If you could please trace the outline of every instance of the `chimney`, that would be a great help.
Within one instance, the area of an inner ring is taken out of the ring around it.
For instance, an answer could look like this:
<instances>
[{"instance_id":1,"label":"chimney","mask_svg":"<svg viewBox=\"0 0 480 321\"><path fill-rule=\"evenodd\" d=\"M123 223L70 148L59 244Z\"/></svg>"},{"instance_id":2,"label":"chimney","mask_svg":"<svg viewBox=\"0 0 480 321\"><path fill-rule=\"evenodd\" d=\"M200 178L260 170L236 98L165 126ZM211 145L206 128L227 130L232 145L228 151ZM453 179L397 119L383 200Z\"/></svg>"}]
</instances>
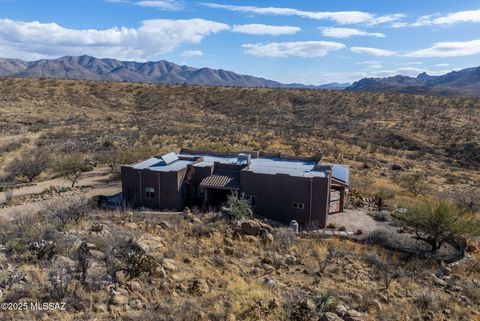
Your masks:
<instances>
[{"instance_id":1,"label":"chimney","mask_svg":"<svg viewBox=\"0 0 480 321\"><path fill-rule=\"evenodd\" d=\"M321 149L319 147L316 151L316 152L314 156L314 161L318 163L319 162L321 161L323 157L323 153Z\"/></svg>"}]
</instances>

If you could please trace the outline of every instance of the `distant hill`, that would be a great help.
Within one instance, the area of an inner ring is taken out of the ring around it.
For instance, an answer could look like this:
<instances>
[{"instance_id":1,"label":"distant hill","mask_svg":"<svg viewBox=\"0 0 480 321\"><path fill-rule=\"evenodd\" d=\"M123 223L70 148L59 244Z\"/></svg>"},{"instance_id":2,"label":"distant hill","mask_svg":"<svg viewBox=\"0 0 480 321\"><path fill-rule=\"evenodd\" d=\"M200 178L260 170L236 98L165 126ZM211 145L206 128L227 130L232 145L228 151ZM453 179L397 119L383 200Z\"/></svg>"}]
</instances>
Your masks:
<instances>
[{"instance_id":1,"label":"distant hill","mask_svg":"<svg viewBox=\"0 0 480 321\"><path fill-rule=\"evenodd\" d=\"M385 78L365 78L346 88L346 90L353 91L365 91L380 92L403 93L424 94L453 96L467 96L480 98L480 67L476 67L452 72L442 76L431 76L425 73L420 74L416 78L405 76L397 76Z\"/></svg>"},{"instance_id":2,"label":"distant hill","mask_svg":"<svg viewBox=\"0 0 480 321\"><path fill-rule=\"evenodd\" d=\"M349 83L341 83L333 82L331 83L325 84L317 86L318 89L337 90L342 90L352 85Z\"/></svg>"},{"instance_id":3,"label":"distant hill","mask_svg":"<svg viewBox=\"0 0 480 321\"><path fill-rule=\"evenodd\" d=\"M122 61L107 58L101 59L89 56L67 56L56 59L45 59L34 61L28 61L0 58L0 77L39 78L49 78L79 80L97 80L119 82L157 83L170 84L187 84L240 87L253 87L337 90L421 94L451 96L466 96L480 98L480 67L470 68L459 71L455 71L442 76L433 76L423 73L415 78L401 75L385 78L364 78L352 84L335 82L316 86L296 83L288 84L249 75L243 75L221 69L199 68L178 65L167 61L147 62Z\"/></svg>"},{"instance_id":4,"label":"distant hill","mask_svg":"<svg viewBox=\"0 0 480 321\"><path fill-rule=\"evenodd\" d=\"M169 84L188 84L245 87L293 88L324 89L341 90L350 84L339 84L335 83L323 85L318 87L299 84L286 84L262 78L239 74L229 71L206 68L195 68L187 66L181 66L167 61L147 62L120 61L113 59L101 59L89 56L66 56L58 59L45 59L29 62L16 59L8 59L0 58L0 76L6 77L37 78L50 78L80 80L98 80L122 82L162 83Z\"/></svg>"}]
</instances>

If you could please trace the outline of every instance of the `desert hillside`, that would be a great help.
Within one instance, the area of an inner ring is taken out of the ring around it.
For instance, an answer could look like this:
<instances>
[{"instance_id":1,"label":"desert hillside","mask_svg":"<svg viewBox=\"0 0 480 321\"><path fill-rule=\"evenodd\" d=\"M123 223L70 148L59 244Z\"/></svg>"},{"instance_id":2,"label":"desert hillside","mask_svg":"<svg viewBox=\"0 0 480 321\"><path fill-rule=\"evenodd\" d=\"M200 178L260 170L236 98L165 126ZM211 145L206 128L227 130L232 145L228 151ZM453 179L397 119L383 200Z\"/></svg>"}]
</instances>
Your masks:
<instances>
[{"instance_id":1,"label":"desert hillside","mask_svg":"<svg viewBox=\"0 0 480 321\"><path fill-rule=\"evenodd\" d=\"M52 147L59 153L78 150L92 158L98 152L120 147L149 149L153 154L184 146L222 150L258 149L300 154L312 154L317 148L321 148L327 161L343 162L351 166L358 175L367 174L371 178L389 179L400 172L422 171L437 190L443 190L453 184L461 187L478 186L480 162L480 102L474 99L433 97L426 96L302 90L250 89L215 87L130 84L88 81L72 81L41 79L2 79L0 83L0 123L2 152L0 158L0 168L4 167L21 150L35 145ZM392 172L392 166L402 170Z\"/></svg>"},{"instance_id":2,"label":"desert hillside","mask_svg":"<svg viewBox=\"0 0 480 321\"><path fill-rule=\"evenodd\" d=\"M5 311L1 320L292 320L296 321L429 320L480 320L480 278L478 226L480 175L480 101L473 99L356 92L337 92L291 89L260 89L11 78L0 80L0 298L4 303L65 302L66 311ZM326 230L304 230L299 234L275 222L251 217L247 202L238 198L223 211L202 213L196 207L178 213L128 209L128 205L106 210L104 196L119 192L118 166L184 147L213 150L263 150L310 156L321 148L324 162L342 163L351 166L352 182L347 212L329 216ZM430 250L428 241L416 239L416 232L434 234L442 229L440 246ZM434 231L415 225L415 215L435 213ZM235 208L244 208L242 215L232 214Z\"/></svg>"}]
</instances>

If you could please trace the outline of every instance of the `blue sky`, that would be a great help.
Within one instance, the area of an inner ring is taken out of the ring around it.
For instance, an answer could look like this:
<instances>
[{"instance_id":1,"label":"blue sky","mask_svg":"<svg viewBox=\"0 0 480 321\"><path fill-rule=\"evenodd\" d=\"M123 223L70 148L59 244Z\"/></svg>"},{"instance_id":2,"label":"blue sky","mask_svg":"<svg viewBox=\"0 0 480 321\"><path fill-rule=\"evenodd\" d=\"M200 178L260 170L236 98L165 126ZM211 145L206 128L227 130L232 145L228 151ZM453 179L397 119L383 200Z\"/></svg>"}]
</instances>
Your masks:
<instances>
[{"instance_id":1,"label":"blue sky","mask_svg":"<svg viewBox=\"0 0 480 321\"><path fill-rule=\"evenodd\" d=\"M296 82L310 84L334 82L351 82L364 77L381 77L399 74L415 76L424 71L430 74L441 74L454 70L480 65L480 4L470 0L422 0L387 1L383 0L293 1L245 1L207 0L203 1L173 0L150 1L134 0L84 0L80 1L40 0L0 0L0 57L17 58L29 60L87 54L92 56L142 61L163 59L192 66L231 70L238 73L255 75L287 83Z\"/></svg>"}]
</instances>

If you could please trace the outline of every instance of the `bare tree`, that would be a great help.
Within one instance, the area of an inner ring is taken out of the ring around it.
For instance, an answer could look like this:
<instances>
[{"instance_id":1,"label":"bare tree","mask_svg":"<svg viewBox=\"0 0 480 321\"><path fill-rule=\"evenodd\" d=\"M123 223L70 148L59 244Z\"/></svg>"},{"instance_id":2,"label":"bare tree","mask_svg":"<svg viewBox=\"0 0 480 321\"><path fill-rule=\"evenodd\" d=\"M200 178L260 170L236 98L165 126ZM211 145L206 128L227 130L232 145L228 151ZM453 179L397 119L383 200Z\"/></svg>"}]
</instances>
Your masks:
<instances>
[{"instance_id":1,"label":"bare tree","mask_svg":"<svg viewBox=\"0 0 480 321\"><path fill-rule=\"evenodd\" d=\"M49 165L51 160L49 154L47 150L43 148L36 148L31 150L17 158L12 161L7 168L7 172L14 177L18 176L27 178L30 183L43 172L47 169Z\"/></svg>"},{"instance_id":2,"label":"bare tree","mask_svg":"<svg viewBox=\"0 0 480 321\"><path fill-rule=\"evenodd\" d=\"M120 172L119 168L122 160L121 159L121 154L119 150L120 149L110 149L112 150L108 150L100 152L97 156L97 160L101 163L102 163L108 166L110 171L111 176L115 178L120 176Z\"/></svg>"},{"instance_id":3,"label":"bare tree","mask_svg":"<svg viewBox=\"0 0 480 321\"><path fill-rule=\"evenodd\" d=\"M90 257L90 253L87 242L83 242L77 251L77 257L79 264L79 265L81 272L81 280L82 284L86 284L87 275L88 269L90 265L90 261L88 259L89 255Z\"/></svg>"},{"instance_id":4,"label":"bare tree","mask_svg":"<svg viewBox=\"0 0 480 321\"><path fill-rule=\"evenodd\" d=\"M417 196L423 192L426 188L425 179L424 175L420 173L414 173L416 174L412 174L406 175L401 178L400 185L405 189L416 197Z\"/></svg>"},{"instance_id":5,"label":"bare tree","mask_svg":"<svg viewBox=\"0 0 480 321\"><path fill-rule=\"evenodd\" d=\"M66 224L71 223L78 225L90 212L91 208L89 203L87 199L83 197L65 197L45 204L42 213L46 220L53 222L56 227L60 230L63 229Z\"/></svg>"},{"instance_id":6,"label":"bare tree","mask_svg":"<svg viewBox=\"0 0 480 321\"><path fill-rule=\"evenodd\" d=\"M67 179L72 183L71 186L73 188L80 178L84 172L89 169L87 164L83 161L82 155L78 154L73 154L64 156L57 161L55 165L56 172L61 176Z\"/></svg>"},{"instance_id":7,"label":"bare tree","mask_svg":"<svg viewBox=\"0 0 480 321\"><path fill-rule=\"evenodd\" d=\"M9 203L13 198L13 189L11 187L7 186L4 188L5 202L5 203Z\"/></svg>"}]
</instances>

